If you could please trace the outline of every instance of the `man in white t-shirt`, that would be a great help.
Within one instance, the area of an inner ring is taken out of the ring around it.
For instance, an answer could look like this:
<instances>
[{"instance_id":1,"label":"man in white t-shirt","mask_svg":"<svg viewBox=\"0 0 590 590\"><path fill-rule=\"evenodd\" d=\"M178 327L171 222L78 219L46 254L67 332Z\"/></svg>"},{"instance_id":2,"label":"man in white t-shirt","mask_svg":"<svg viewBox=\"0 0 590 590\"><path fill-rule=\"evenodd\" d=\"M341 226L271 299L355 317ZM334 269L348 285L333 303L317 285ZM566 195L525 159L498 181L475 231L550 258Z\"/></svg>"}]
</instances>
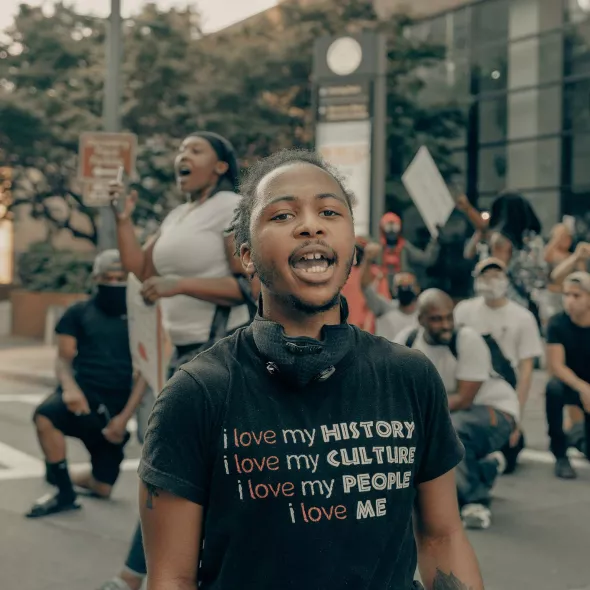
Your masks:
<instances>
[{"instance_id":1,"label":"man in white t-shirt","mask_svg":"<svg viewBox=\"0 0 590 590\"><path fill-rule=\"evenodd\" d=\"M532 379L535 359L543 354L543 347L537 323L533 314L521 305L507 298L507 294L509 281L504 263L496 258L488 258L479 262L474 271L476 297L459 303L454 312L456 326L469 326L483 336L491 336L498 345L502 354L510 363L516 375L516 390L519 398L521 419L529 395ZM525 444L520 429L516 429L511 438L510 445L504 450L507 461L507 473L515 470L517 455Z\"/></svg>"},{"instance_id":2,"label":"man in white t-shirt","mask_svg":"<svg viewBox=\"0 0 590 590\"><path fill-rule=\"evenodd\" d=\"M490 492L497 475L504 470L506 462L499 450L507 443L519 417L519 403L515 390L503 379L493 376L490 350L484 339L473 328L465 327L455 330L453 314L453 302L447 294L434 288L424 292L418 299L418 316L420 327L416 329L407 328L396 337L395 342L420 350L431 360L439 372L446 388L453 424L465 448L465 460L457 467L457 487L463 521L468 528L487 528L491 525Z\"/></svg>"}]
</instances>

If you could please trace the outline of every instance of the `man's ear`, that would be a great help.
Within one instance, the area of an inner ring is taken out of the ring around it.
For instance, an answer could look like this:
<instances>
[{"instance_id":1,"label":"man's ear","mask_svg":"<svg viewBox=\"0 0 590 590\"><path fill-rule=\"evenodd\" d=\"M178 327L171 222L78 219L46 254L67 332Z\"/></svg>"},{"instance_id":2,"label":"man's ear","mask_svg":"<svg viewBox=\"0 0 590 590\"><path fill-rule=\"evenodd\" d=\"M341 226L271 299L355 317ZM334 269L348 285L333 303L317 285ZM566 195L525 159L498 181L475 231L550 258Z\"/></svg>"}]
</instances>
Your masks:
<instances>
[{"instance_id":1,"label":"man's ear","mask_svg":"<svg viewBox=\"0 0 590 590\"><path fill-rule=\"evenodd\" d=\"M222 161L218 161L215 166L215 172L218 176L222 176L223 175L228 171L229 167L228 163Z\"/></svg>"},{"instance_id":2,"label":"man's ear","mask_svg":"<svg viewBox=\"0 0 590 590\"><path fill-rule=\"evenodd\" d=\"M242 266L246 275L251 279L256 273L255 265L252 260L250 246L246 243L241 245L240 250L240 258Z\"/></svg>"}]
</instances>

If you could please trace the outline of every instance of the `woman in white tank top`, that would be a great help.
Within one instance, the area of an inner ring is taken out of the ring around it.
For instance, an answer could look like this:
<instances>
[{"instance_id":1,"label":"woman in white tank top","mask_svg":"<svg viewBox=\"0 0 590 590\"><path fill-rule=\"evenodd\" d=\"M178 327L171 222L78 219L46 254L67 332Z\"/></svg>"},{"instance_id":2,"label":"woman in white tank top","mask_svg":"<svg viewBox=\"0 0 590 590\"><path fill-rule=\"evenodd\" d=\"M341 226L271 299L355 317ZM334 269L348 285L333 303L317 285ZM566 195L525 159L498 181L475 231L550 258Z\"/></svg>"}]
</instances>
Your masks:
<instances>
[{"instance_id":1,"label":"woman in white tank top","mask_svg":"<svg viewBox=\"0 0 590 590\"><path fill-rule=\"evenodd\" d=\"M112 184L113 207L117 221L117 238L123 266L143 282L143 297L150 302L161 301L164 326L175 348L170 367L170 373L208 347L218 338L249 322L250 316L245 300L247 284L235 277L243 273L240 261L234 256L235 248L233 236L227 236L225 230L230 226L240 197L237 192L239 170L235 152L229 141L214 133L198 132L188 136L182 143L175 160L175 170L179 189L187 195L187 202L175 208L165 219L156 235L142 248L136 238L132 217L138 194L130 193L121 209L116 202L123 186ZM100 590L135 590L140 587L147 572L140 525L135 532L124 568L119 575L104 584ZM214 319L220 330L212 330Z\"/></svg>"}]
</instances>

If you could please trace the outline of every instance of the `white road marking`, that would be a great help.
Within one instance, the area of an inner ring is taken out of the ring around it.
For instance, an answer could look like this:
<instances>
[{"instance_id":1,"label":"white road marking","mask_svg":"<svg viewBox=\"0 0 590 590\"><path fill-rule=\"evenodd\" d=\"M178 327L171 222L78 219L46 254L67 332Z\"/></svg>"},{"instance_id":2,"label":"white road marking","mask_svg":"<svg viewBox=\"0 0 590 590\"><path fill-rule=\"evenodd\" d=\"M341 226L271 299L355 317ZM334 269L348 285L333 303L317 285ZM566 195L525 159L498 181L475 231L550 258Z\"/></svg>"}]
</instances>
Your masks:
<instances>
[{"instance_id":1,"label":"white road marking","mask_svg":"<svg viewBox=\"0 0 590 590\"><path fill-rule=\"evenodd\" d=\"M13 469L0 470L0 481L22 480L26 479L41 478L45 476L45 467L44 462L37 460L38 465L21 466ZM125 472L136 471L139 465L139 459L125 459L121 465L121 470ZM74 473L87 470L91 468L90 463L78 463L70 466L70 471ZM2 453L2 447L0 447L0 453ZM33 458L26 456L30 459Z\"/></svg>"}]
</instances>

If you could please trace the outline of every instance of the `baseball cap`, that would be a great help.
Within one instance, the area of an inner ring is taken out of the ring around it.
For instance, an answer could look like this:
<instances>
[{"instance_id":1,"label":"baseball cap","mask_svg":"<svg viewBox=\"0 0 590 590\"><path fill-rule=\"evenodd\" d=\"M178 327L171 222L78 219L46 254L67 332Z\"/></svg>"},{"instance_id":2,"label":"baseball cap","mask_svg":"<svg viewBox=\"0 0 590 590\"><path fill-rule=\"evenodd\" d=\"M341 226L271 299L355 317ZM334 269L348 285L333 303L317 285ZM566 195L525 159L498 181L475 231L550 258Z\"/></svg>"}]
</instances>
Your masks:
<instances>
[{"instance_id":1,"label":"baseball cap","mask_svg":"<svg viewBox=\"0 0 590 590\"><path fill-rule=\"evenodd\" d=\"M564 283L574 284L579 287L586 292L590 294L590 273L583 271L577 271L567 276Z\"/></svg>"},{"instance_id":2,"label":"baseball cap","mask_svg":"<svg viewBox=\"0 0 590 590\"><path fill-rule=\"evenodd\" d=\"M481 276L486 270L493 269L498 269L506 273L506 267L505 263L501 260L497 258L493 257L489 257L479 262L475 267L473 274L474 278Z\"/></svg>"},{"instance_id":3,"label":"baseball cap","mask_svg":"<svg viewBox=\"0 0 590 590\"><path fill-rule=\"evenodd\" d=\"M122 270L121 260L119 251L115 249L102 251L95 259L93 269L93 276L96 276L104 274L108 272L114 272Z\"/></svg>"}]
</instances>

